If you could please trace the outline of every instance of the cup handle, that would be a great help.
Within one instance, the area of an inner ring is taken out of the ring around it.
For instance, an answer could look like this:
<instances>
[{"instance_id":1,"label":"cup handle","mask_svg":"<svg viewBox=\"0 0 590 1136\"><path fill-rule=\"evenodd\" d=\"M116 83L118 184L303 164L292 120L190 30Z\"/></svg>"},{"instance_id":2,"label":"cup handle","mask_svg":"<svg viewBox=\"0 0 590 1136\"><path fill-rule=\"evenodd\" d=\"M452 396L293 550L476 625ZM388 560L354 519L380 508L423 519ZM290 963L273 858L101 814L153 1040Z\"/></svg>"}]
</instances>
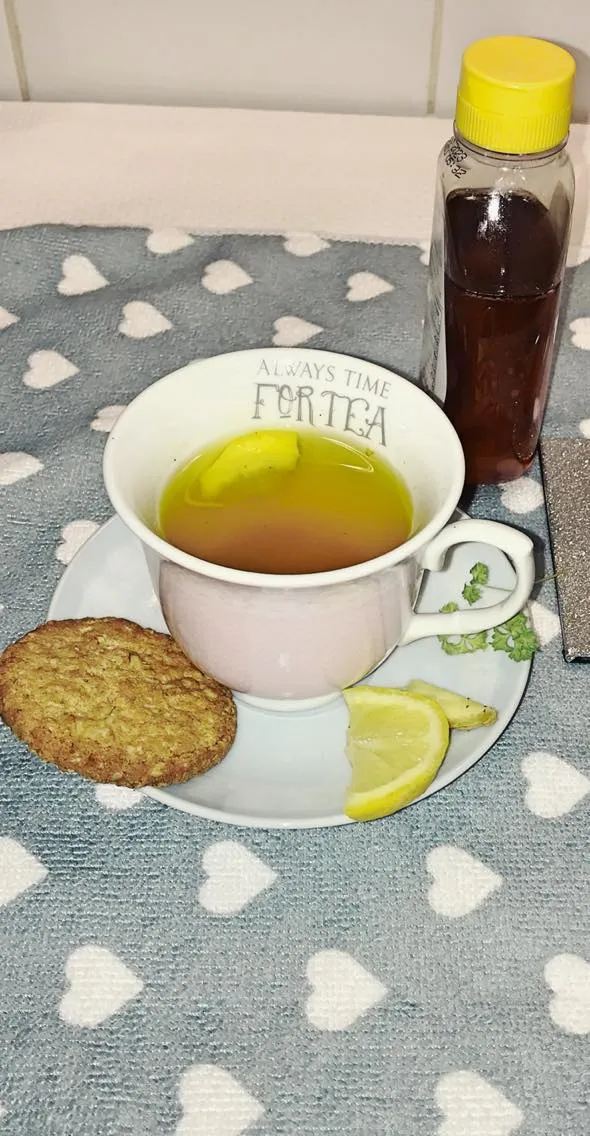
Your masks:
<instances>
[{"instance_id":1,"label":"cup handle","mask_svg":"<svg viewBox=\"0 0 590 1136\"><path fill-rule=\"evenodd\" d=\"M496 522L468 518L453 523L445 527L425 548L420 558L422 568L429 571L440 571L444 566L447 550L456 545L471 542L488 544L498 548L506 554L511 561L516 573L516 582L513 591L504 599L489 607L445 613L417 613L413 615L400 645L404 645L429 636L448 635L466 635L488 630L508 620L521 611L529 598L534 584L535 570L533 543L527 535L514 528Z\"/></svg>"}]
</instances>

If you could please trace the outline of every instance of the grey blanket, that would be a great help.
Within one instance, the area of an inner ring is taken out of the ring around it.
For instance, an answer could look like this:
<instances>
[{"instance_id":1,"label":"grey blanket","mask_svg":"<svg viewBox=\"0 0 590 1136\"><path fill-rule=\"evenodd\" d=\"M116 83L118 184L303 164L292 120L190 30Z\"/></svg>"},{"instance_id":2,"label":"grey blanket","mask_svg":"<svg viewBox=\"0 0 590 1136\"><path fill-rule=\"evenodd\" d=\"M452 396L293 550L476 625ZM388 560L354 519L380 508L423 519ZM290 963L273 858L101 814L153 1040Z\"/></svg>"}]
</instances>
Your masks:
<instances>
[{"instance_id":1,"label":"grey blanket","mask_svg":"<svg viewBox=\"0 0 590 1136\"><path fill-rule=\"evenodd\" d=\"M563 662L552 581L540 588L534 617L543 643L521 711L491 753L454 786L386 821L323 831L256 832L202 822L133 794L102 790L34 760L3 726L0 733L0 1131L8 1136L300 1136L582 1136L588 1132L590 1001L588 891L589 671ZM0 236L0 515L1 519L0 628L2 646L44 619L54 589L79 542L111 514L100 477L104 439L117 411L148 383L199 356L276 342L305 343L362 356L416 377L426 270L418 248L232 236L173 240L141 231L37 227ZM562 434L590 431L590 263L570 277L546 432ZM482 489L470 506L472 513L518 523L536 536L542 560L548 534L537 468L509 489ZM250 880L234 902L216 903L215 887Z\"/></svg>"}]
</instances>

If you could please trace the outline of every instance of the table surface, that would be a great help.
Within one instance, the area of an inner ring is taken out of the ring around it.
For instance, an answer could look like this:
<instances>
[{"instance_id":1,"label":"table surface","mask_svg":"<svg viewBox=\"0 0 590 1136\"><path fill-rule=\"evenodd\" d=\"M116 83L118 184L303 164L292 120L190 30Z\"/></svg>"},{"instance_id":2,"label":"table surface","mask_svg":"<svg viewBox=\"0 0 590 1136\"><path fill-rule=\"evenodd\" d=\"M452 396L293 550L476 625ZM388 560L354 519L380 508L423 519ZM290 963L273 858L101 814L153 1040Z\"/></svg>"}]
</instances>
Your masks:
<instances>
[{"instance_id":1,"label":"table surface","mask_svg":"<svg viewBox=\"0 0 590 1136\"><path fill-rule=\"evenodd\" d=\"M129 791L91 785L33 760L3 726L0 732L0 1005L0 1127L10 1136L240 1136L341 1136L583 1136L587 1131L590 980L587 886L587 805L590 791L588 670L563 661L539 471L537 465L517 484L478 490L470 510L530 530L542 561L532 615L542 645L521 710L491 753L453 787L387 821L316 833L234 830L179 814ZM0 107L0 384L3 410L0 445L0 631L4 645L43 619L55 587L79 545L111 514L100 477L103 443L120 407L156 378L195 357L286 340L357 354L415 378L420 344L434 165L448 122L246 112L9 104ZM579 173L578 215L546 431L560 435L590 434L590 246L584 212L586 127L572 135Z\"/></svg>"}]
</instances>

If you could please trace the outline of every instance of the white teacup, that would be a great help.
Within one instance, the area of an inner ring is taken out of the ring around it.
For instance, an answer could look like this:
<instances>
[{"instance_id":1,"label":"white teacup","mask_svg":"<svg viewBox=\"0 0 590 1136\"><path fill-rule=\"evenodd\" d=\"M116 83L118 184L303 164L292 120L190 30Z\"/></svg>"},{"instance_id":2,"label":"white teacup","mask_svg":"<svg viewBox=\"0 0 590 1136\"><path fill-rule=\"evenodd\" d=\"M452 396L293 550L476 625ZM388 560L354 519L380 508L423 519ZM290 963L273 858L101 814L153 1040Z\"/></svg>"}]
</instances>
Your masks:
<instances>
[{"instance_id":1,"label":"white teacup","mask_svg":"<svg viewBox=\"0 0 590 1136\"><path fill-rule=\"evenodd\" d=\"M191 364L151 385L128 406L109 435L104 458L105 485L115 510L144 546L152 578L170 632L191 660L249 702L275 709L304 709L336 697L341 690L369 674L395 647L427 636L465 634L488 629L520 612L530 595L534 578L533 545L525 533L495 522L469 519L450 523L464 485L464 460L460 442L450 422L432 399L412 383L383 368L345 355L302 349L267 348L222 355ZM251 573L214 565L177 549L157 535L157 511L162 491L173 471L206 445L252 429L316 427L325 432L350 433L386 456L405 479L413 499L416 522L413 534L401 547L370 561L336 571L291 576ZM451 613L416 614L413 610L424 570L439 571L451 546L470 541L489 543L505 552L515 566L515 590L492 607Z\"/></svg>"}]
</instances>

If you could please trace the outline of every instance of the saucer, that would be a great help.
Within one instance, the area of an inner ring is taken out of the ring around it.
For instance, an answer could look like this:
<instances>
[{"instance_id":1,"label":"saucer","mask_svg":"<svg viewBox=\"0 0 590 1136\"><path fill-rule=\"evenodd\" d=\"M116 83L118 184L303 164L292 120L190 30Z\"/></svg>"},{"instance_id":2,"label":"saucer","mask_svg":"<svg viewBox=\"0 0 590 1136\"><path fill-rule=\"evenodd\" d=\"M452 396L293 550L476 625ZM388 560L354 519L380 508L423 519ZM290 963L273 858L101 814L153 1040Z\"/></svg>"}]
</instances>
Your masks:
<instances>
[{"instance_id":1,"label":"saucer","mask_svg":"<svg viewBox=\"0 0 590 1136\"><path fill-rule=\"evenodd\" d=\"M311 711L276 713L239 702L237 736L229 755L216 768L181 785L143 790L152 799L197 816L241 826L260 828L317 828L353 823L341 812L351 771L344 750L348 714L342 699ZM434 637L398 649L365 680L379 686L402 686L415 677L459 692L495 707L499 714L495 725L470 731L454 731L441 769L421 800L447 786L473 766L489 750L514 716L526 687L530 662L514 663L503 653L489 649L472 654L448 656ZM110 616L126 618L159 631L167 630L148 572L141 545L117 517L112 518L83 546L66 570L54 594L47 617L51 619ZM444 571L427 574L417 611L436 611L449 600L458 601L472 565L480 560L489 565L493 587L513 589L515 572L504 554L489 545L467 544L454 548ZM484 603L496 602L498 593L490 592Z\"/></svg>"}]
</instances>

